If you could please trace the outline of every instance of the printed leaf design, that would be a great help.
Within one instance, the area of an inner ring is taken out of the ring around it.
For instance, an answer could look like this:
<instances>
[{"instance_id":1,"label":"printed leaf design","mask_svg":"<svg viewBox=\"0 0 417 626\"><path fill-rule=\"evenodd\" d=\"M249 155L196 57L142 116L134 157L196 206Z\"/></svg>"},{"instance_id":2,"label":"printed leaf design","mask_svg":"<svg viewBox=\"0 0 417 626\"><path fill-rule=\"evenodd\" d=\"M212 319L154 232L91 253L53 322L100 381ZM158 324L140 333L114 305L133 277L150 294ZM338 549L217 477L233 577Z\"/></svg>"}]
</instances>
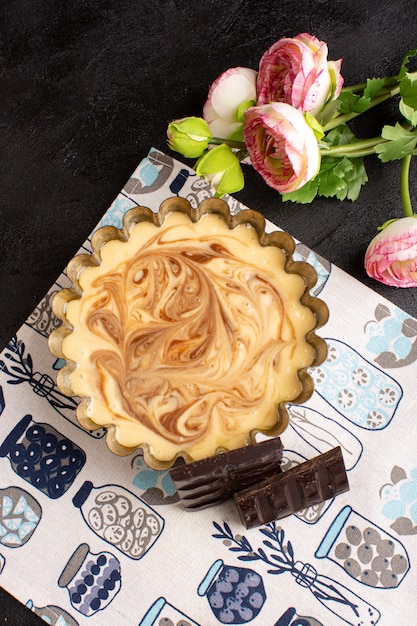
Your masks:
<instances>
[{"instance_id":1,"label":"printed leaf design","mask_svg":"<svg viewBox=\"0 0 417 626\"><path fill-rule=\"evenodd\" d=\"M378 304L375 310L375 317L377 321L381 321L383 318L388 317L391 315L390 309L385 305L383 304Z\"/></svg>"},{"instance_id":2,"label":"printed leaf design","mask_svg":"<svg viewBox=\"0 0 417 626\"><path fill-rule=\"evenodd\" d=\"M399 535L417 535L417 525L413 524L412 520L406 517L399 517L389 526Z\"/></svg>"},{"instance_id":3,"label":"printed leaf design","mask_svg":"<svg viewBox=\"0 0 417 626\"><path fill-rule=\"evenodd\" d=\"M126 183L124 187L125 191L129 194L131 194L140 193L143 187L143 182L139 179L131 177Z\"/></svg>"},{"instance_id":4,"label":"printed leaf design","mask_svg":"<svg viewBox=\"0 0 417 626\"><path fill-rule=\"evenodd\" d=\"M407 474L404 469L398 466L394 466L391 472L391 480L394 485L403 480L407 478Z\"/></svg>"},{"instance_id":5,"label":"printed leaf design","mask_svg":"<svg viewBox=\"0 0 417 626\"><path fill-rule=\"evenodd\" d=\"M406 320L405 319L402 325L402 333L407 337L412 337L417 336L417 320L415 319L410 318Z\"/></svg>"},{"instance_id":6,"label":"printed leaf design","mask_svg":"<svg viewBox=\"0 0 417 626\"><path fill-rule=\"evenodd\" d=\"M291 559L292 561L294 558L294 552L292 544L289 540L288 542L287 545L287 552L289 556Z\"/></svg>"}]
</instances>

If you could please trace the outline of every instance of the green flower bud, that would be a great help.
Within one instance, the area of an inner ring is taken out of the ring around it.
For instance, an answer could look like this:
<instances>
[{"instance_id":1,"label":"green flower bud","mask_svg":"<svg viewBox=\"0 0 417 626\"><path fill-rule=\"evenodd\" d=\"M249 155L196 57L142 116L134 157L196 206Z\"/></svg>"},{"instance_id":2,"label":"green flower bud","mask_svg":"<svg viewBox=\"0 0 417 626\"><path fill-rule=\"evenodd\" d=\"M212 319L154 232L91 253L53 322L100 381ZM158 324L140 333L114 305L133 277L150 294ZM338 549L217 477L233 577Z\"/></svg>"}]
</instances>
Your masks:
<instances>
[{"instance_id":1,"label":"green flower bud","mask_svg":"<svg viewBox=\"0 0 417 626\"><path fill-rule=\"evenodd\" d=\"M212 136L206 121L204 119L196 117L188 117L176 120L169 124L167 131L168 144L171 149L180 153L187 158L196 158L201 156L207 148L210 140Z\"/></svg>"},{"instance_id":2,"label":"green flower bud","mask_svg":"<svg viewBox=\"0 0 417 626\"><path fill-rule=\"evenodd\" d=\"M239 160L227 144L221 144L210 150L199 159L196 166L196 172L198 176L206 178L215 190L215 197L222 197L223 195L232 193L241 190L244 186L244 179Z\"/></svg>"}]
</instances>

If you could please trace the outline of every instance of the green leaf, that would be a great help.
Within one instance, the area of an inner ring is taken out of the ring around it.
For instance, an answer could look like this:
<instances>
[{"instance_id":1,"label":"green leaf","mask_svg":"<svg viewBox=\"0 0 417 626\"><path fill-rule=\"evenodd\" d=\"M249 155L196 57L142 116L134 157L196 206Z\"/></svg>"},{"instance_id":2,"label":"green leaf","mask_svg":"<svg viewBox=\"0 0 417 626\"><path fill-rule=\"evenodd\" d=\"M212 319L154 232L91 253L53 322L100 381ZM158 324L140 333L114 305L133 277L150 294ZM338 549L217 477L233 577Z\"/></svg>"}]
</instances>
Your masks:
<instances>
[{"instance_id":1,"label":"green leaf","mask_svg":"<svg viewBox=\"0 0 417 626\"><path fill-rule=\"evenodd\" d=\"M400 94L401 98L399 107L402 114L413 126L417 126L417 71L412 73L407 73L402 79L400 83Z\"/></svg>"},{"instance_id":2,"label":"green leaf","mask_svg":"<svg viewBox=\"0 0 417 626\"><path fill-rule=\"evenodd\" d=\"M352 166L347 158L333 159L323 160L322 166L319 175L319 196L330 197L335 196L340 200L346 199L347 193L347 185L344 179L346 173Z\"/></svg>"},{"instance_id":3,"label":"green leaf","mask_svg":"<svg viewBox=\"0 0 417 626\"><path fill-rule=\"evenodd\" d=\"M368 180L368 177L365 169L364 164L363 158L355 158L350 160L353 167L346 171L345 178L347 185L347 199L354 201L358 198L362 187Z\"/></svg>"},{"instance_id":4,"label":"green leaf","mask_svg":"<svg viewBox=\"0 0 417 626\"><path fill-rule=\"evenodd\" d=\"M300 189L282 196L283 201L289 201L305 204L312 202L317 195L325 197L335 197L340 200L350 199L352 202L358 198L362 185L366 183L368 179L363 162L363 158L358 158L350 159L346 157L334 158L328 158L324 157L321 163L321 167L319 172L314 179L310 181Z\"/></svg>"},{"instance_id":5,"label":"green leaf","mask_svg":"<svg viewBox=\"0 0 417 626\"><path fill-rule=\"evenodd\" d=\"M373 79L367 78L367 84L363 93L364 97L372 99L378 96L381 92L385 85L385 78L371 78Z\"/></svg>"},{"instance_id":6,"label":"green leaf","mask_svg":"<svg viewBox=\"0 0 417 626\"><path fill-rule=\"evenodd\" d=\"M399 80L402 80L408 72L408 65L410 61L410 59L416 56L417 54L417 47L416 47L407 52L403 60L398 77Z\"/></svg>"},{"instance_id":7,"label":"green leaf","mask_svg":"<svg viewBox=\"0 0 417 626\"><path fill-rule=\"evenodd\" d=\"M347 114L353 112L361 114L371 107L371 99L367 97L356 94L351 91L347 90L340 93L338 99L340 103L339 113L343 114Z\"/></svg>"},{"instance_id":8,"label":"green leaf","mask_svg":"<svg viewBox=\"0 0 417 626\"><path fill-rule=\"evenodd\" d=\"M297 190L292 192L287 193L282 195L282 201L290 201L301 204L308 204L312 202L317 195L318 185L318 175L314 178L307 182L304 186Z\"/></svg>"},{"instance_id":9,"label":"green leaf","mask_svg":"<svg viewBox=\"0 0 417 626\"><path fill-rule=\"evenodd\" d=\"M347 90L340 93L337 100L338 100L340 104L339 109L339 114L345 114L356 111L356 106L360 98L360 96L356 94L351 91Z\"/></svg>"},{"instance_id":10,"label":"green leaf","mask_svg":"<svg viewBox=\"0 0 417 626\"><path fill-rule=\"evenodd\" d=\"M364 165L363 158L359 157L351 159L347 157L342 157L337 159L333 158L323 159L323 173L319 173L319 195L327 197L335 196L340 200L348 199L354 201L358 198L362 185L366 183L368 179Z\"/></svg>"},{"instance_id":11,"label":"green leaf","mask_svg":"<svg viewBox=\"0 0 417 626\"><path fill-rule=\"evenodd\" d=\"M354 134L346 124L341 124L327 133L327 134L321 143L320 146L326 147L341 146L352 143L357 140Z\"/></svg>"},{"instance_id":12,"label":"green leaf","mask_svg":"<svg viewBox=\"0 0 417 626\"><path fill-rule=\"evenodd\" d=\"M385 88L386 83L385 78L368 78L362 94L356 93L348 89L342 91L339 95L337 100L340 102L339 113L343 114L356 113L360 114L371 108L373 100L380 95Z\"/></svg>"},{"instance_id":13,"label":"green leaf","mask_svg":"<svg viewBox=\"0 0 417 626\"><path fill-rule=\"evenodd\" d=\"M403 60L398 77L400 84L400 94L401 98L399 107L402 114L413 126L417 126L417 72L409 72L408 66L411 59L417 55L417 48L411 49L413 50L408 51Z\"/></svg>"},{"instance_id":14,"label":"green leaf","mask_svg":"<svg viewBox=\"0 0 417 626\"><path fill-rule=\"evenodd\" d=\"M375 146L375 151L382 162L388 162L394 160L401 159L405 156L411 154L416 154L417 136L416 132L405 129L397 122L395 126L385 125L382 130L381 137L387 141Z\"/></svg>"},{"instance_id":15,"label":"green leaf","mask_svg":"<svg viewBox=\"0 0 417 626\"><path fill-rule=\"evenodd\" d=\"M332 100L327 103L317 116L319 123L324 127L329 121L335 117L336 113L338 113L340 106L340 102L337 100Z\"/></svg>"}]
</instances>

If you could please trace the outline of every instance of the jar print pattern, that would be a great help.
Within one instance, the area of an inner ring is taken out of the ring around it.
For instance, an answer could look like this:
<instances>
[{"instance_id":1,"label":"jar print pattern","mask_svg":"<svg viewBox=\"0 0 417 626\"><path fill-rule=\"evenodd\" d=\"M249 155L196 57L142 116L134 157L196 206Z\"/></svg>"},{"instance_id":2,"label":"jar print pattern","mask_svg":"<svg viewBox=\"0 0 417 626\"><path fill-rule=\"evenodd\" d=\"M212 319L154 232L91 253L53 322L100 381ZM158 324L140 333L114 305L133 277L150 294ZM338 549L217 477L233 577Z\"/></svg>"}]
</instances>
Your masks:
<instances>
[{"instance_id":1,"label":"jar print pattern","mask_svg":"<svg viewBox=\"0 0 417 626\"><path fill-rule=\"evenodd\" d=\"M38 489L53 500L62 496L73 482L75 478L84 465L86 459L84 451L60 433L52 425L34 422L30 415L26 415L15 427L0 446L0 457L8 456L11 465L16 474Z\"/></svg>"},{"instance_id":2,"label":"jar print pattern","mask_svg":"<svg viewBox=\"0 0 417 626\"><path fill-rule=\"evenodd\" d=\"M199 596L206 595L211 609L216 618L223 624L246 624L255 618L261 610L266 599L266 595L262 578L256 571L247 568L225 565L221 559L213 564L198 588Z\"/></svg>"},{"instance_id":3,"label":"jar print pattern","mask_svg":"<svg viewBox=\"0 0 417 626\"><path fill-rule=\"evenodd\" d=\"M273 626L325 626L316 619L312 617L303 615L304 616L298 615L296 609L293 607L289 607L281 616L278 620Z\"/></svg>"},{"instance_id":4,"label":"jar print pattern","mask_svg":"<svg viewBox=\"0 0 417 626\"><path fill-rule=\"evenodd\" d=\"M119 591L121 587L121 570L119 560L109 552L91 553L88 544L81 544L73 553L60 576L57 584L61 587L67 587L71 604L77 611L86 616L90 616L107 607Z\"/></svg>"},{"instance_id":5,"label":"jar print pattern","mask_svg":"<svg viewBox=\"0 0 417 626\"><path fill-rule=\"evenodd\" d=\"M56 605L49 605L42 607L35 607L32 600L27 600L26 607L41 618L46 623L51 626L79 626L79 624L67 611Z\"/></svg>"},{"instance_id":6,"label":"jar print pattern","mask_svg":"<svg viewBox=\"0 0 417 626\"><path fill-rule=\"evenodd\" d=\"M41 508L36 499L24 490L18 487L11 486L4 489L0 489L0 543L7 547L14 548L22 546L31 538L41 518L42 512Z\"/></svg>"},{"instance_id":7,"label":"jar print pattern","mask_svg":"<svg viewBox=\"0 0 417 626\"><path fill-rule=\"evenodd\" d=\"M138 626L199 626L199 624L186 615L175 606L170 603L163 597L159 597L151 606L141 620Z\"/></svg>"},{"instance_id":8,"label":"jar print pattern","mask_svg":"<svg viewBox=\"0 0 417 626\"><path fill-rule=\"evenodd\" d=\"M350 506L346 506L339 513L333 521L315 554L317 558L329 558L339 565L353 578L370 587L379 588L394 588L398 586L410 568L408 556L403 544L384 530L353 510Z\"/></svg>"},{"instance_id":9,"label":"jar print pattern","mask_svg":"<svg viewBox=\"0 0 417 626\"><path fill-rule=\"evenodd\" d=\"M163 528L163 519L148 505L139 498L123 487L116 485L107 485L95 488L90 481L85 481L73 499L74 506L80 508L85 521L96 534L115 547L127 556L133 559L140 559L148 551L159 536Z\"/></svg>"},{"instance_id":10,"label":"jar print pattern","mask_svg":"<svg viewBox=\"0 0 417 626\"><path fill-rule=\"evenodd\" d=\"M370 586L387 588L396 587L409 567L407 559L404 555L396 551L396 546L393 540L382 537L379 531L371 527L367 527L363 531L357 526L351 525L346 528L344 540L338 542L335 547L335 557L343 562L343 567L352 577L357 578L363 583Z\"/></svg>"},{"instance_id":11,"label":"jar print pattern","mask_svg":"<svg viewBox=\"0 0 417 626\"><path fill-rule=\"evenodd\" d=\"M343 342L332 338L326 338L328 353L326 361L311 371L317 393L332 407L352 423L366 430L375 431L386 428L392 420L397 410L403 396L403 390L399 382L368 361L352 348Z\"/></svg>"}]
</instances>

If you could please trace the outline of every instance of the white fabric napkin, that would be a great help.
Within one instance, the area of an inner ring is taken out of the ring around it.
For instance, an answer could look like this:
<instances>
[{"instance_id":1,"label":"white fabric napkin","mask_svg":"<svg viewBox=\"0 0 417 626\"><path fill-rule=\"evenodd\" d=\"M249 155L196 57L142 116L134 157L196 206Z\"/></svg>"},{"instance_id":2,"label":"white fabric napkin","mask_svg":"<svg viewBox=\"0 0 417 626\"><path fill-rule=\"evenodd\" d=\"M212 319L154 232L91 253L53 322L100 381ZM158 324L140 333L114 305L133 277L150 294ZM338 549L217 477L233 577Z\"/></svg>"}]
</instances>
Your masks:
<instances>
[{"instance_id":1,"label":"white fabric napkin","mask_svg":"<svg viewBox=\"0 0 417 626\"><path fill-rule=\"evenodd\" d=\"M69 282L64 272L0 355L0 584L50 624L66 625L83 624L129 626L248 624L256 626L319 625L387 626L416 623L417 506L416 397L417 321L298 242L296 256L314 264L320 278L313 292L328 303L331 319L319 333L328 341L328 361L311 371L316 386L312 398L303 406L289 405L290 425L282 435L286 468L337 446L342 446L351 491L270 525L245 531L232 502L194 513L184 511L167 472L147 469L139 453L121 459L107 450L104 429L86 433L75 419L76 400L62 395L56 385L56 373L63 364L48 352L47 338L58 322L51 311L51 298ZM187 198L193 206L212 194L211 188L188 167L156 149L150 150L98 224L120 226L125 211L140 204L157 211L163 199L175 194ZM233 197L228 198L232 213L244 208ZM82 249L90 250L89 238Z\"/></svg>"}]
</instances>

